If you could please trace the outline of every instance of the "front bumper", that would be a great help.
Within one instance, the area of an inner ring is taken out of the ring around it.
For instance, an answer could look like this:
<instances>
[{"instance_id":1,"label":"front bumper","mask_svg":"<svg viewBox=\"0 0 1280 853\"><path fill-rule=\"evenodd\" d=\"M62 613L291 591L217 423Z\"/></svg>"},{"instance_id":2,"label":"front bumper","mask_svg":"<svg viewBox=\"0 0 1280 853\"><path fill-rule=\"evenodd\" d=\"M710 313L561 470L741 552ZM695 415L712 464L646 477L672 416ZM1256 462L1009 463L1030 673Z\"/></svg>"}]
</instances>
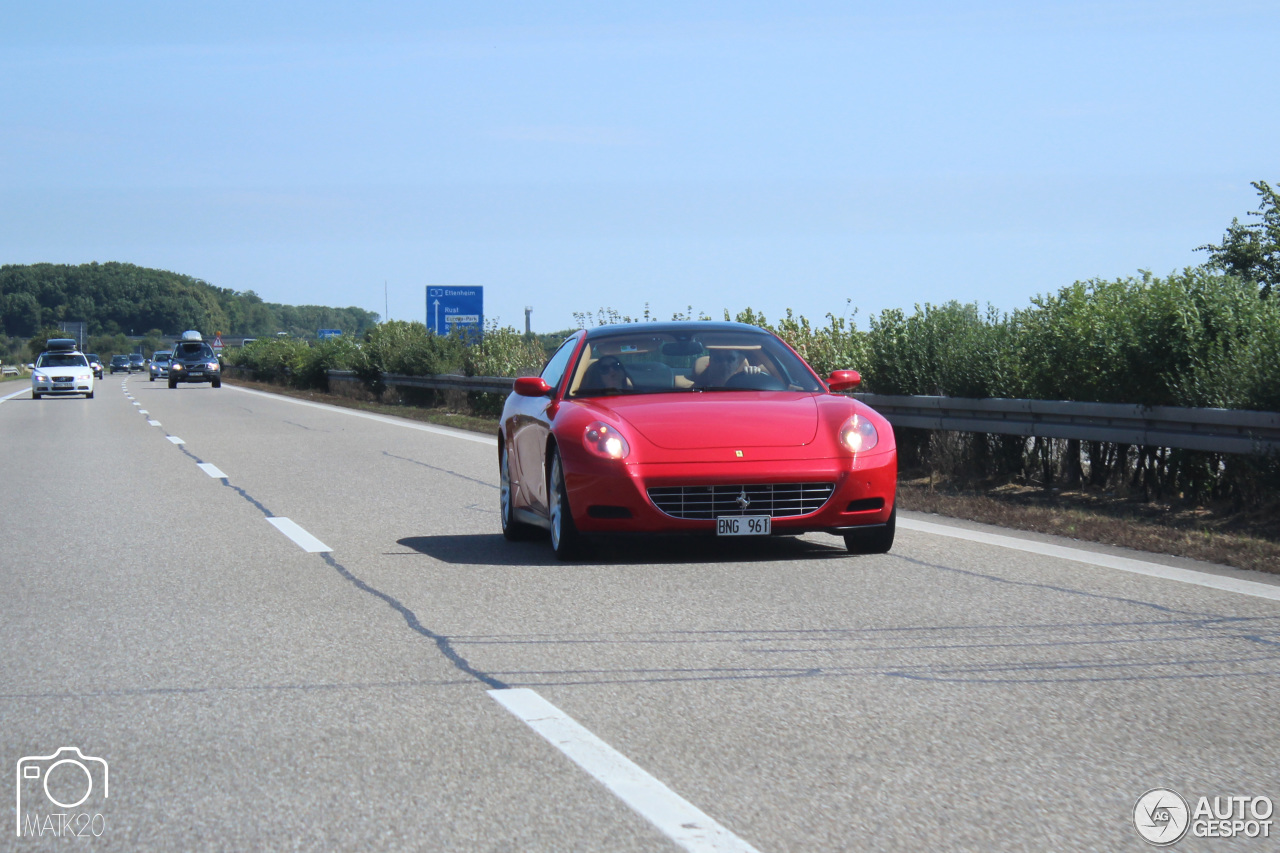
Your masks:
<instances>
[{"instance_id":1,"label":"front bumper","mask_svg":"<svg viewBox=\"0 0 1280 853\"><path fill-rule=\"evenodd\" d=\"M220 370L211 371L207 368L196 368L175 370L171 369L167 372L165 378L175 382L209 382L220 378L221 374Z\"/></svg>"},{"instance_id":2,"label":"front bumper","mask_svg":"<svg viewBox=\"0 0 1280 853\"><path fill-rule=\"evenodd\" d=\"M76 395L92 393L93 389L93 382L74 381L70 382L32 382L32 394L49 395Z\"/></svg>"},{"instance_id":3,"label":"front bumper","mask_svg":"<svg viewBox=\"0 0 1280 853\"><path fill-rule=\"evenodd\" d=\"M771 484L830 483L833 487L829 498L816 510L799 515L772 515L771 532L782 535L818 531L838 533L857 528L888 523L896 495L896 450L855 458L716 463L589 464L579 471L566 471L566 488L576 527L583 533L649 532L654 533L716 533L716 518L678 518L659 509L649 497L648 489L695 486L748 487ZM716 513L722 515L753 515L751 505Z\"/></svg>"}]
</instances>

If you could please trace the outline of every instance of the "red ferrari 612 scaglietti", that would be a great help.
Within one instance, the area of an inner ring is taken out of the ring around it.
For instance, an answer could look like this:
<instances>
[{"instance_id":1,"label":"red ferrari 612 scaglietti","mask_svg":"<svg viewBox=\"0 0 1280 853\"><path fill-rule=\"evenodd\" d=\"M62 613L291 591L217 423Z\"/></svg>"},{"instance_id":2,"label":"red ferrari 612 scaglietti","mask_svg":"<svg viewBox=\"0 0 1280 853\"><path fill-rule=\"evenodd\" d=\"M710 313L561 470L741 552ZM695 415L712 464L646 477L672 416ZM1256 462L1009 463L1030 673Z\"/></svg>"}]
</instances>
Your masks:
<instances>
[{"instance_id":1,"label":"red ferrari 612 scaglietti","mask_svg":"<svg viewBox=\"0 0 1280 853\"><path fill-rule=\"evenodd\" d=\"M585 535L628 533L682 533L727 536L790 535L819 530L842 536L850 552L887 553L895 538L897 453L891 425L870 407L838 392L855 388L861 379L855 370L835 370L825 382L780 338L762 329L738 323L674 322L600 326L573 334L556 351L539 377L519 378L503 409L499 430L502 529L507 539L523 539L549 528L553 550L563 560L579 555Z\"/></svg>"}]
</instances>

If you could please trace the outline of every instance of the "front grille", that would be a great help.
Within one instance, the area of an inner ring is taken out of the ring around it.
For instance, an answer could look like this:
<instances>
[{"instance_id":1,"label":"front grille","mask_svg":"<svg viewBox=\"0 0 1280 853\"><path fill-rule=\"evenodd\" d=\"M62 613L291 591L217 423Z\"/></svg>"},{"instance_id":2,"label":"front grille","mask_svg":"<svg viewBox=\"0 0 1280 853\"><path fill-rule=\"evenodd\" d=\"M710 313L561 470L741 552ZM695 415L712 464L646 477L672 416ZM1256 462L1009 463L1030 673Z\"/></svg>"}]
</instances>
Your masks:
<instances>
[{"instance_id":1,"label":"front grille","mask_svg":"<svg viewBox=\"0 0 1280 853\"><path fill-rule=\"evenodd\" d=\"M60 383L70 383L74 381L74 376L54 376L52 381Z\"/></svg>"},{"instance_id":2,"label":"front grille","mask_svg":"<svg viewBox=\"0 0 1280 853\"><path fill-rule=\"evenodd\" d=\"M832 494L835 485L831 483L787 483L781 484L720 485L710 486L656 487L648 489L648 496L658 509L670 516L683 519L711 519L726 515L767 515L778 518L806 515L819 510Z\"/></svg>"}]
</instances>

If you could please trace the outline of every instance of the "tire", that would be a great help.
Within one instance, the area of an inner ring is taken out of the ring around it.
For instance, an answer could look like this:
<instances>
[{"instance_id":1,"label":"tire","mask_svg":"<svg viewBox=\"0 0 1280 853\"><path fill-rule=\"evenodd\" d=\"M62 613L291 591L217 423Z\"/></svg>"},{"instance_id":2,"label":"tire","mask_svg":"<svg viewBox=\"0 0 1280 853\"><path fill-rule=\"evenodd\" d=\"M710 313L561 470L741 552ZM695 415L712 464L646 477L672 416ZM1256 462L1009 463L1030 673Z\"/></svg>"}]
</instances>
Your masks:
<instances>
[{"instance_id":1,"label":"tire","mask_svg":"<svg viewBox=\"0 0 1280 853\"><path fill-rule=\"evenodd\" d=\"M551 453L551 461L548 479L548 503L550 512L551 544L556 557L566 562L576 559L581 555L583 547L582 537L576 529L566 493L564 475L558 450L552 448Z\"/></svg>"},{"instance_id":2,"label":"tire","mask_svg":"<svg viewBox=\"0 0 1280 853\"><path fill-rule=\"evenodd\" d=\"M177 381L171 378L168 382L168 387L171 389L175 389L177 386Z\"/></svg>"},{"instance_id":3,"label":"tire","mask_svg":"<svg viewBox=\"0 0 1280 853\"><path fill-rule=\"evenodd\" d=\"M844 538L846 547L851 554L881 554L889 552L894 542L896 527L896 500L887 523L883 526L864 531L856 531L845 533Z\"/></svg>"},{"instance_id":4,"label":"tire","mask_svg":"<svg viewBox=\"0 0 1280 853\"><path fill-rule=\"evenodd\" d=\"M522 541L530 539L539 532L536 528L515 520L513 503L511 493L508 455L505 446L500 449L500 512L503 536L509 541Z\"/></svg>"},{"instance_id":5,"label":"tire","mask_svg":"<svg viewBox=\"0 0 1280 853\"><path fill-rule=\"evenodd\" d=\"M153 375L150 376L150 381L153 382L155 382L156 381L156 377Z\"/></svg>"},{"instance_id":6,"label":"tire","mask_svg":"<svg viewBox=\"0 0 1280 853\"><path fill-rule=\"evenodd\" d=\"M214 388L220 388L222 383L220 377L211 380L211 386Z\"/></svg>"},{"instance_id":7,"label":"tire","mask_svg":"<svg viewBox=\"0 0 1280 853\"><path fill-rule=\"evenodd\" d=\"M94 397L94 393L95 392L91 391L85 395L86 399L93 399Z\"/></svg>"},{"instance_id":8,"label":"tire","mask_svg":"<svg viewBox=\"0 0 1280 853\"><path fill-rule=\"evenodd\" d=\"M40 400L42 397L42 395L33 391L32 394L32 399L36 400Z\"/></svg>"}]
</instances>

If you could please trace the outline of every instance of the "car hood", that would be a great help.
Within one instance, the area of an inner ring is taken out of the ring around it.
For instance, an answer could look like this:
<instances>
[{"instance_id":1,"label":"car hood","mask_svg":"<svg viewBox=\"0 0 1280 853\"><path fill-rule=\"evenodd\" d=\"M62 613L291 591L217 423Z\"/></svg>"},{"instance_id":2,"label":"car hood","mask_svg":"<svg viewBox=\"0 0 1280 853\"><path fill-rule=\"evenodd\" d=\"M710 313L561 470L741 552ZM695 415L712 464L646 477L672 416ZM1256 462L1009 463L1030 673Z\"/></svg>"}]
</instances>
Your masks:
<instances>
[{"instance_id":1,"label":"car hood","mask_svg":"<svg viewBox=\"0 0 1280 853\"><path fill-rule=\"evenodd\" d=\"M812 443L816 435L819 418L815 395L807 393L764 391L735 391L626 396L594 399L591 404L613 413L653 444L664 449L686 449L768 447L795 447Z\"/></svg>"}]
</instances>

